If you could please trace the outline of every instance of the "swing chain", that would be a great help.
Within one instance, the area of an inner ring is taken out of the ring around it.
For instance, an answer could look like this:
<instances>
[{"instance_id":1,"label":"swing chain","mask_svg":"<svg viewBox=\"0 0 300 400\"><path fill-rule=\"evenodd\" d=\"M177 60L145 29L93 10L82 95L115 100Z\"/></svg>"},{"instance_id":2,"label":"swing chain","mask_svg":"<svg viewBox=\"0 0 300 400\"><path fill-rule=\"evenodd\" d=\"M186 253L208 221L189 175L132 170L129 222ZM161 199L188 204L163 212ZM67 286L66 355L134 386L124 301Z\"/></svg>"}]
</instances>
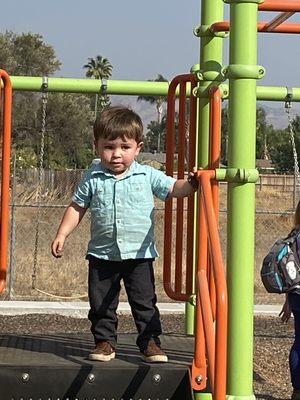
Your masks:
<instances>
[{"instance_id":1,"label":"swing chain","mask_svg":"<svg viewBox=\"0 0 300 400\"><path fill-rule=\"evenodd\" d=\"M290 136L290 140L292 145L293 154L294 162L294 173L295 185L300 185L300 176L298 158L296 146L295 141L295 135L291 113L292 104L291 103L293 95L291 89L287 88L287 94L285 104L285 108L288 120L288 127ZM296 191L296 186L295 188L294 193L294 207L296 203L295 193Z\"/></svg>"},{"instance_id":2,"label":"swing chain","mask_svg":"<svg viewBox=\"0 0 300 400\"><path fill-rule=\"evenodd\" d=\"M39 234L40 215L41 207L41 196L43 175L44 153L45 136L46 128L46 114L48 98L47 87L48 89L48 77L43 77L42 88L41 86L42 92L42 114L40 144L39 167L38 176L37 199L37 206L36 229L35 234L34 257L32 279L32 289L36 289L37 255L38 257Z\"/></svg>"}]
</instances>

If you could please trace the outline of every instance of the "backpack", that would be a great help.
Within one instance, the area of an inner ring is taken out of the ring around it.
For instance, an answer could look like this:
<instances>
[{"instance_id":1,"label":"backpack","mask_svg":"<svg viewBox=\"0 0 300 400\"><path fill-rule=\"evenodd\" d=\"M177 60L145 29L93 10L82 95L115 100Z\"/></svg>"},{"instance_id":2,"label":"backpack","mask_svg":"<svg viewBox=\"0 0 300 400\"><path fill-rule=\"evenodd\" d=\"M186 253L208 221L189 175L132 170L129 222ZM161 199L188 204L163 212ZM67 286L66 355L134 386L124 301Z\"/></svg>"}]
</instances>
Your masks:
<instances>
[{"instance_id":1,"label":"backpack","mask_svg":"<svg viewBox=\"0 0 300 400\"><path fill-rule=\"evenodd\" d=\"M277 240L274 244L269 252L263 260L261 271L261 279L266 290L270 293L285 293L300 289L300 262L299 258L300 248L300 230L294 229L286 238Z\"/></svg>"}]
</instances>

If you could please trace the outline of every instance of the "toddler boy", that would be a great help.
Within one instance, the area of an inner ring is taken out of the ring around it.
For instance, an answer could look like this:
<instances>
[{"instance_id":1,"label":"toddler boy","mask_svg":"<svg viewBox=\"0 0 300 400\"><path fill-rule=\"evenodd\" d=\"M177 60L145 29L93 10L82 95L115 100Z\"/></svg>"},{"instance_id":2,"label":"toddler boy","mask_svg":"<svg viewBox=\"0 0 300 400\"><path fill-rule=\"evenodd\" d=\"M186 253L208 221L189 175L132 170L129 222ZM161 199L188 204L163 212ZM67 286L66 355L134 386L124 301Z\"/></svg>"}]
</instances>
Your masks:
<instances>
[{"instance_id":1,"label":"toddler boy","mask_svg":"<svg viewBox=\"0 0 300 400\"><path fill-rule=\"evenodd\" d=\"M143 145L143 127L140 117L130 109L123 107L112 107L105 110L99 115L94 124L95 149L100 159L99 163L93 165L84 175L63 217L56 236L52 244L52 254L56 257L61 257L65 241L68 236L80 222L89 207L91 214L91 238L88 245L87 256L89 263L88 290L90 306L89 317L96 347L89 355L89 360L108 361L114 358L117 340L117 310L119 299L120 283L123 279L128 299L138 332L137 344L145 362L167 362L168 358L160 346L159 336L162 332L154 282L153 261L158 255L154 241L154 195L163 200L173 197L183 197L193 193L198 184L193 172L188 180L177 180L149 166L139 164L135 160Z\"/></svg>"}]
</instances>

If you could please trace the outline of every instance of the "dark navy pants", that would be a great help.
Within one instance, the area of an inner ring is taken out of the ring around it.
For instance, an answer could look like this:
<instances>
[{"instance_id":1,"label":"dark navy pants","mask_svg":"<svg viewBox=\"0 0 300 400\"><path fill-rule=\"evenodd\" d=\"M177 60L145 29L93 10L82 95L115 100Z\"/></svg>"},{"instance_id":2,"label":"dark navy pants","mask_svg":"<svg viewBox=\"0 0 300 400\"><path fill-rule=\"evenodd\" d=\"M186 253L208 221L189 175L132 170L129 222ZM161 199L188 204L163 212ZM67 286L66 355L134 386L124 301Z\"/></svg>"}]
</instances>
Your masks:
<instances>
[{"instance_id":1,"label":"dark navy pants","mask_svg":"<svg viewBox=\"0 0 300 400\"><path fill-rule=\"evenodd\" d=\"M294 322L295 338L294 342L290 351L289 360L290 367L291 381L293 388L300 391L300 295L295 293L290 293L288 296L289 302L294 318Z\"/></svg>"},{"instance_id":2,"label":"dark navy pants","mask_svg":"<svg viewBox=\"0 0 300 400\"><path fill-rule=\"evenodd\" d=\"M159 336L162 332L161 327L159 311L156 306L157 298L155 292L155 286L153 266L153 259L142 259L118 261L108 261L89 256L89 270L88 285L90 308L88 317L91 322L91 330L96 344L102 340L107 340L115 348L117 341L117 332L118 320L116 312L119 303L120 283L123 280L131 310L138 331L137 344L141 351L145 349L149 340L152 339L158 344L160 344Z\"/></svg>"}]
</instances>

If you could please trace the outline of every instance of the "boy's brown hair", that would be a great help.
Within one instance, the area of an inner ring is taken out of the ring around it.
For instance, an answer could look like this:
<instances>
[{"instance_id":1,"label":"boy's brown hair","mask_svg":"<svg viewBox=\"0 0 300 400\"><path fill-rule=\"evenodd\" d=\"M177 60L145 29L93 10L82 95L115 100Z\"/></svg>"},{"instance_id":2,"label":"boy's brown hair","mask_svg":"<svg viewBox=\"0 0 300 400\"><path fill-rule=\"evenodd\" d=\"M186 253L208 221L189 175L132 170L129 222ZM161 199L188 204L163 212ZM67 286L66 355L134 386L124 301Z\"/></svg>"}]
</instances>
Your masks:
<instances>
[{"instance_id":1,"label":"boy's brown hair","mask_svg":"<svg viewBox=\"0 0 300 400\"><path fill-rule=\"evenodd\" d=\"M123 138L134 139L138 143L142 142L143 136L143 125L140 117L135 112L128 108L120 106L115 106L104 109L99 115L95 121L93 126L95 142L100 138L114 140L120 137Z\"/></svg>"}]
</instances>

